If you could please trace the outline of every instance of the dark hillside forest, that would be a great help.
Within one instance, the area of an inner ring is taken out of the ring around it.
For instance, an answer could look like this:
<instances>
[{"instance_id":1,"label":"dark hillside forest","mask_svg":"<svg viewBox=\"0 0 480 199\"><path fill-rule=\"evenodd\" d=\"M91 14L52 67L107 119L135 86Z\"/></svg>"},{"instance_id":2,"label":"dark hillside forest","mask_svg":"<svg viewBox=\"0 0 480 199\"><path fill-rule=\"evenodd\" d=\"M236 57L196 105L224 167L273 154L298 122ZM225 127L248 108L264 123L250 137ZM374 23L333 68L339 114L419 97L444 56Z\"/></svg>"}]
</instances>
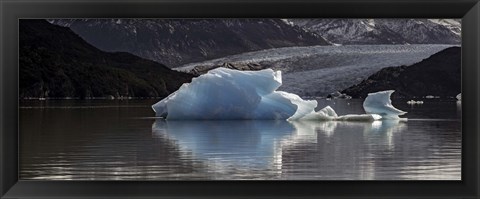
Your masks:
<instances>
[{"instance_id":1,"label":"dark hillside forest","mask_svg":"<svg viewBox=\"0 0 480 199\"><path fill-rule=\"evenodd\" d=\"M191 81L193 75L170 70L165 65L124 52L111 53L102 51L89 44L68 28L52 24L44 20L37 19L29 20L22 19L19 23L19 61L20 87L19 98L80 98L103 97L164 97L177 90L183 83Z\"/></svg>"}]
</instances>

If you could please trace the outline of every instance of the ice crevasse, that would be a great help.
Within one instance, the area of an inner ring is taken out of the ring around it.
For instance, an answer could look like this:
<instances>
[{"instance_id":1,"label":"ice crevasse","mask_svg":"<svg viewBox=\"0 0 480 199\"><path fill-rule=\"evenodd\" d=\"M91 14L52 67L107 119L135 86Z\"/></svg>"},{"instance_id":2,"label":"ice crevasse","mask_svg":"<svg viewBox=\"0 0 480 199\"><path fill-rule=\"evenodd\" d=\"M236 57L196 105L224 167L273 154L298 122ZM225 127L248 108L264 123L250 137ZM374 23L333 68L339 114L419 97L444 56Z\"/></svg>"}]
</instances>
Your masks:
<instances>
[{"instance_id":1,"label":"ice crevasse","mask_svg":"<svg viewBox=\"0 0 480 199\"><path fill-rule=\"evenodd\" d=\"M253 120L285 120L353 120L366 121L386 119L401 119L398 117L406 112L396 109L391 103L390 96L394 91L392 90L370 93L363 104L366 114L354 115L354 114L339 116L332 108L328 106L318 111L314 111L317 106L317 101L313 100L305 100L295 94L276 90L282 85L281 71L274 71L270 69L266 69L258 71L241 71L224 68L217 68L203 75L192 79L192 82L183 84L178 90L152 106L155 112L157 117L162 117L169 120L232 120L236 119Z\"/></svg>"}]
</instances>

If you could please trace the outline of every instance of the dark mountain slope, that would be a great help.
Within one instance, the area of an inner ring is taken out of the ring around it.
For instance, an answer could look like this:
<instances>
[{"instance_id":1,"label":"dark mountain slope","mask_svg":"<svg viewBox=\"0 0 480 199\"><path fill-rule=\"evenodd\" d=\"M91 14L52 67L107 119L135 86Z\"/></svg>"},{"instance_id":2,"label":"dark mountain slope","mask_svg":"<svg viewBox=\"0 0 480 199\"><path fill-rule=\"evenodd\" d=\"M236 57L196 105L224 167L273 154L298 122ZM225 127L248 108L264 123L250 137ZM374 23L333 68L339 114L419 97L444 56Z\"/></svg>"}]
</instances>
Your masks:
<instances>
[{"instance_id":1,"label":"dark mountain slope","mask_svg":"<svg viewBox=\"0 0 480 199\"><path fill-rule=\"evenodd\" d=\"M217 58L245 52L280 47L295 46L328 45L326 41L314 33L307 32L300 28L288 25L279 19L55 19L49 21L55 24L69 27L88 42L100 49L111 52L118 51L127 52L165 64L170 67L175 67L183 64Z\"/></svg>"},{"instance_id":2,"label":"dark mountain slope","mask_svg":"<svg viewBox=\"0 0 480 199\"><path fill-rule=\"evenodd\" d=\"M121 96L138 97L164 97L178 89L183 83L191 81L192 75L170 70L164 65L126 53L110 53L104 52L90 45L68 28L51 24L44 20L26 20L22 19L19 23L19 59L20 97L56 97L60 98L69 97L78 97L82 98L89 97Z\"/></svg>"},{"instance_id":3,"label":"dark mountain slope","mask_svg":"<svg viewBox=\"0 0 480 199\"><path fill-rule=\"evenodd\" d=\"M461 47L450 47L435 54L430 57L410 66L391 67L385 68L367 78L360 83L341 91L355 98L362 98L366 97L368 93L392 89L397 91L391 97L404 97L408 98L417 97L421 97L429 95L444 97L453 97L461 92Z\"/></svg>"}]
</instances>

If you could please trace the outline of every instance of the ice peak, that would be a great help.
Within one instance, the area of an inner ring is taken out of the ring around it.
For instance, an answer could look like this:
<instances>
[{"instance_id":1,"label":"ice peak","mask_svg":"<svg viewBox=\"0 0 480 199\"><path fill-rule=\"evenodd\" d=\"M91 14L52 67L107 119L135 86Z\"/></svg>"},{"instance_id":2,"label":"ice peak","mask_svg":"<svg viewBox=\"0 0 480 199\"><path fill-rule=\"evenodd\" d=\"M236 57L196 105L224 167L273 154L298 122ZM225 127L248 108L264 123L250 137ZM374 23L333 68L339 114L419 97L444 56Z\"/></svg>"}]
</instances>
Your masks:
<instances>
[{"instance_id":1,"label":"ice peak","mask_svg":"<svg viewBox=\"0 0 480 199\"><path fill-rule=\"evenodd\" d=\"M369 93L363 104L364 109L367 114L376 114L380 115L384 118L394 119L398 119L399 117L397 116L405 114L406 112L400 110L394 107L391 103L391 98L390 100L391 94L395 91L393 90L388 90L386 91L382 91L374 93Z\"/></svg>"}]
</instances>

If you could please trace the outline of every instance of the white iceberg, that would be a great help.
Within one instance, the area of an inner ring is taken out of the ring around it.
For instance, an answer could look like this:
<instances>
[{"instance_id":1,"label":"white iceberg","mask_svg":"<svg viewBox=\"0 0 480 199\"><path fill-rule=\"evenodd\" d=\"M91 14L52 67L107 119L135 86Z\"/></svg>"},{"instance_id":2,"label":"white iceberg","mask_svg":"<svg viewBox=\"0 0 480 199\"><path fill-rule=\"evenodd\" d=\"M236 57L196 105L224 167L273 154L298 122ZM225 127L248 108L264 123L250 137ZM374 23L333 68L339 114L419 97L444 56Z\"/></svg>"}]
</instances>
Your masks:
<instances>
[{"instance_id":1,"label":"white iceberg","mask_svg":"<svg viewBox=\"0 0 480 199\"><path fill-rule=\"evenodd\" d=\"M399 119L398 115L402 115L407 113L396 108L391 104L391 100L390 97L394 90L388 90L386 91L382 91L374 93L369 93L363 104L364 109L367 114L376 114L380 115L383 119Z\"/></svg>"},{"instance_id":2,"label":"white iceberg","mask_svg":"<svg viewBox=\"0 0 480 199\"><path fill-rule=\"evenodd\" d=\"M257 71L241 71L224 68L216 68L203 75L193 79L191 83L184 84L175 92L152 106L158 117L162 117L171 120L231 120L235 119L252 120L343 120L370 121L382 119L398 119L404 112L397 109L391 105L390 96L393 91L386 91L369 94L364 103L364 108L367 114L359 115L350 115L338 116L332 108L328 106L315 113L318 101L312 100L304 100L298 95L277 90L282 84L281 71L274 72L272 69L268 69Z\"/></svg>"},{"instance_id":3,"label":"white iceberg","mask_svg":"<svg viewBox=\"0 0 480 199\"><path fill-rule=\"evenodd\" d=\"M268 69L257 71L240 71L223 68L217 68L205 74L193 79L191 83L184 84L174 93L152 106L157 116L173 120L177 119L188 120L221 120L244 119L286 119L293 116L300 117L317 106L316 101L307 101L303 100L297 95L275 90L281 85L281 72Z\"/></svg>"}]
</instances>

